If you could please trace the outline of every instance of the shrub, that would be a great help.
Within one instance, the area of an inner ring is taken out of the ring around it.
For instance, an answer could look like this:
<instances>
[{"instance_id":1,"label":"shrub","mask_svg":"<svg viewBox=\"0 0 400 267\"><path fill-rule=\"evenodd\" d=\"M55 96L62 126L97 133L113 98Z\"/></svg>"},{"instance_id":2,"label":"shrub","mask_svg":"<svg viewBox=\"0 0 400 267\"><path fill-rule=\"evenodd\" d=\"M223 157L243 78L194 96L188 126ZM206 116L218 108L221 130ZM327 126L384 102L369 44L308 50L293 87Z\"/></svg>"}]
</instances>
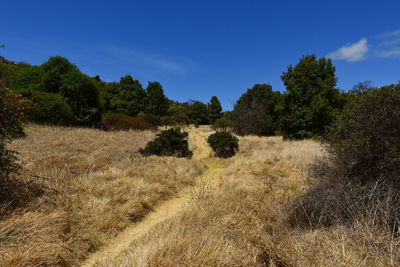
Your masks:
<instances>
[{"instance_id":1,"label":"shrub","mask_svg":"<svg viewBox=\"0 0 400 267\"><path fill-rule=\"evenodd\" d=\"M61 87L59 92L71 107L73 112L75 116L75 123L79 125L92 126L99 126L101 121L101 115L99 93L97 88L93 80L89 77L79 72L69 72L69 73L62 75Z\"/></svg>"},{"instance_id":2,"label":"shrub","mask_svg":"<svg viewBox=\"0 0 400 267\"><path fill-rule=\"evenodd\" d=\"M16 161L16 152L7 148L7 144L11 142L11 141L16 135L20 135L21 129L21 120L24 114L24 108L27 103L22 97L16 94L5 88L0 88L0 181L3 182L8 178L10 174L18 171L19 167Z\"/></svg>"},{"instance_id":3,"label":"shrub","mask_svg":"<svg viewBox=\"0 0 400 267\"><path fill-rule=\"evenodd\" d=\"M328 153L326 157L318 160L312 167L310 174L317 178L321 176L325 178L305 194L296 199L290 209L292 224L314 227L319 226L330 226L338 224L351 228L356 228L362 225L375 226L392 231L399 228L400 192L399 188L400 166L400 104L400 85L396 85L361 93L354 96L330 128L327 136L323 139Z\"/></svg>"},{"instance_id":4,"label":"shrub","mask_svg":"<svg viewBox=\"0 0 400 267\"><path fill-rule=\"evenodd\" d=\"M32 89L24 89L18 91L23 97L28 99L32 102L27 106L27 119L34 122L39 123L46 123L60 125L69 125L73 123L74 119L74 115L71 108L66 101L56 94L43 92Z\"/></svg>"},{"instance_id":5,"label":"shrub","mask_svg":"<svg viewBox=\"0 0 400 267\"><path fill-rule=\"evenodd\" d=\"M161 117L161 125L164 125L171 126L176 124L175 117L171 116L165 116Z\"/></svg>"},{"instance_id":6,"label":"shrub","mask_svg":"<svg viewBox=\"0 0 400 267\"><path fill-rule=\"evenodd\" d=\"M217 130L227 131L228 129L228 128L232 127L232 121L231 121L226 118L222 117L222 118L215 120L215 122L211 127L212 129Z\"/></svg>"},{"instance_id":7,"label":"shrub","mask_svg":"<svg viewBox=\"0 0 400 267\"><path fill-rule=\"evenodd\" d=\"M332 162L333 179L341 178L346 182L358 182L365 183L374 182L380 179L390 180L396 184L400 184L400 104L400 85L385 87L372 92L369 92L359 95L347 105L342 114L339 116L330 129L330 133L325 139L325 143L330 154L329 160Z\"/></svg>"},{"instance_id":8,"label":"shrub","mask_svg":"<svg viewBox=\"0 0 400 267\"><path fill-rule=\"evenodd\" d=\"M216 153L218 157L222 157L225 158L231 157L235 154L239 147L238 142L238 138L234 136L229 132L225 131L221 131L213 134L208 137L207 141L210 146Z\"/></svg>"},{"instance_id":9,"label":"shrub","mask_svg":"<svg viewBox=\"0 0 400 267\"><path fill-rule=\"evenodd\" d=\"M174 117L177 124L183 125L187 125L188 126L191 122L188 116L184 114L178 114L180 115L175 115L175 117Z\"/></svg>"},{"instance_id":10,"label":"shrub","mask_svg":"<svg viewBox=\"0 0 400 267\"><path fill-rule=\"evenodd\" d=\"M151 155L166 156L189 157L190 159L193 154L188 148L188 144L187 140L188 134L187 132L182 132L178 126L177 128L173 128L166 130L160 132L154 140L149 142L144 149L142 147L139 151L142 155L147 156Z\"/></svg>"},{"instance_id":11,"label":"shrub","mask_svg":"<svg viewBox=\"0 0 400 267\"><path fill-rule=\"evenodd\" d=\"M155 125L161 125L161 117L157 116L157 115L141 112L138 115L138 117L146 121Z\"/></svg>"},{"instance_id":12,"label":"shrub","mask_svg":"<svg viewBox=\"0 0 400 267\"><path fill-rule=\"evenodd\" d=\"M234 107L233 113L230 117L233 119L232 124L234 132L240 135L248 135L252 134L259 135L273 135L277 129L279 114L277 111L277 107L282 99L281 93L272 91L272 86L267 84L256 84L238 99Z\"/></svg>"},{"instance_id":13,"label":"shrub","mask_svg":"<svg viewBox=\"0 0 400 267\"><path fill-rule=\"evenodd\" d=\"M154 130L158 127L140 118L132 117L125 114L119 113L110 113L108 114L104 114L102 117L102 121L103 125L106 129L107 130L115 131L120 130L128 130L132 129L139 130Z\"/></svg>"},{"instance_id":14,"label":"shrub","mask_svg":"<svg viewBox=\"0 0 400 267\"><path fill-rule=\"evenodd\" d=\"M33 88L38 89L43 91L45 90L43 80L45 73L42 67L38 66L31 66L33 67L28 67L24 68L16 73L11 79L10 84L10 89L15 90L30 88Z\"/></svg>"}]
</instances>

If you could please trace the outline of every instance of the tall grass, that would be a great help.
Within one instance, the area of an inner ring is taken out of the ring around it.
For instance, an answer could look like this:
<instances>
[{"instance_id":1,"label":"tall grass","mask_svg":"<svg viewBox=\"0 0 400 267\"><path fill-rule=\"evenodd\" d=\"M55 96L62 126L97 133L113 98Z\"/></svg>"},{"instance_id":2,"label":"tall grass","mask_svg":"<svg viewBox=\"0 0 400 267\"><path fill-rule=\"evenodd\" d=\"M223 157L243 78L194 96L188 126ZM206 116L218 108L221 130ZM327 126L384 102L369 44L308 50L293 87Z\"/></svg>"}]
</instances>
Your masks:
<instances>
[{"instance_id":1,"label":"tall grass","mask_svg":"<svg viewBox=\"0 0 400 267\"><path fill-rule=\"evenodd\" d=\"M29 203L11 211L6 208L11 203L1 203L4 212L0 225L0 266L37 266L41 264L48 265L77 265L90 253L105 244L127 226L141 219L155 204L167 199L186 186L193 184L194 178L203 170L203 165L195 160L180 159L169 157L141 157L137 150L154 137L154 133L149 131L106 132L92 129L29 125L25 128L27 137L13 142L11 147L20 152L20 157L23 168L21 176L14 178L23 182L36 184L45 189L41 196L32 198Z\"/></svg>"}]
</instances>

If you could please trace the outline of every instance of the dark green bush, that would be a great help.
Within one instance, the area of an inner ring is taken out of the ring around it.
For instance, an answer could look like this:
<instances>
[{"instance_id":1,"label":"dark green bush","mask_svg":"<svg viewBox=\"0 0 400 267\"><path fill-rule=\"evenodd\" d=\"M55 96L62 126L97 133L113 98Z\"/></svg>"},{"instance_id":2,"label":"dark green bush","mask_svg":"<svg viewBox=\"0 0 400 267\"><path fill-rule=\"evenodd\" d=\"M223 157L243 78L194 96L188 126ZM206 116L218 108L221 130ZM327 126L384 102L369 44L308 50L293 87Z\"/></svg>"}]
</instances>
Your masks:
<instances>
[{"instance_id":1,"label":"dark green bush","mask_svg":"<svg viewBox=\"0 0 400 267\"><path fill-rule=\"evenodd\" d=\"M30 100L31 102L27 107L27 119L34 122L39 123L51 124L62 125L68 125L73 124L74 120L74 115L71 108L63 98L56 94L43 92L32 89L24 89L18 91L23 97Z\"/></svg>"},{"instance_id":2,"label":"dark green bush","mask_svg":"<svg viewBox=\"0 0 400 267\"><path fill-rule=\"evenodd\" d=\"M30 88L34 88L43 91L45 90L44 85L43 78L45 73L42 67L38 66L33 66L31 67L27 67L15 73L11 79L10 83L10 87L12 90L16 90Z\"/></svg>"},{"instance_id":3,"label":"dark green bush","mask_svg":"<svg viewBox=\"0 0 400 267\"><path fill-rule=\"evenodd\" d=\"M221 157L226 158L234 156L237 150L239 149L238 138L233 135L229 132L225 131L221 131L213 134L208 137L207 141L210 146L216 153L218 157Z\"/></svg>"},{"instance_id":4,"label":"dark green bush","mask_svg":"<svg viewBox=\"0 0 400 267\"><path fill-rule=\"evenodd\" d=\"M297 226L316 227L340 224L350 228L366 225L373 227L377 227L391 231L400 227L399 211L400 207L400 107L400 85L394 85L372 91L358 93L352 97L350 101L330 128L327 136L323 139L327 152L327 156L317 161L312 167L310 174L317 178L324 177L320 183L294 201L289 210L291 223Z\"/></svg>"},{"instance_id":5,"label":"dark green bush","mask_svg":"<svg viewBox=\"0 0 400 267\"><path fill-rule=\"evenodd\" d=\"M11 141L15 137L20 135L21 131L21 120L24 115L24 108L27 103L21 96L5 88L0 87L0 190L2 186L4 181L8 178L10 174L18 171L20 167L18 163L17 164L16 151L10 150L7 146Z\"/></svg>"},{"instance_id":6,"label":"dark green bush","mask_svg":"<svg viewBox=\"0 0 400 267\"><path fill-rule=\"evenodd\" d=\"M157 129L157 126L148 122L143 120L144 119L129 116L125 114L119 113L107 113L109 114L104 114L102 117L102 123L106 130L116 131L119 130L128 130L132 129L139 130L153 130Z\"/></svg>"},{"instance_id":7,"label":"dark green bush","mask_svg":"<svg viewBox=\"0 0 400 267\"><path fill-rule=\"evenodd\" d=\"M165 116L161 117L161 125L170 126L175 125L176 123L175 117L173 116Z\"/></svg>"},{"instance_id":8,"label":"dark green bush","mask_svg":"<svg viewBox=\"0 0 400 267\"><path fill-rule=\"evenodd\" d=\"M138 115L138 117L146 121L155 125L161 125L161 117L153 114L146 113L140 112Z\"/></svg>"},{"instance_id":9,"label":"dark green bush","mask_svg":"<svg viewBox=\"0 0 400 267\"><path fill-rule=\"evenodd\" d=\"M376 181L380 179L390 180L396 184L400 183L400 99L400 85L395 86L393 85L359 95L352 101L347 106L331 127L329 135L325 139L325 143L330 154L330 162L333 163L333 179L341 178L345 181L367 183Z\"/></svg>"},{"instance_id":10,"label":"dark green bush","mask_svg":"<svg viewBox=\"0 0 400 267\"><path fill-rule=\"evenodd\" d=\"M187 132L181 132L181 130L178 126L177 128L173 128L166 130L160 132L154 140L148 143L144 149L142 148L138 151L144 156L148 156L152 155L165 156L190 157L194 154L188 149L188 144L187 140L188 134Z\"/></svg>"},{"instance_id":11,"label":"dark green bush","mask_svg":"<svg viewBox=\"0 0 400 267\"><path fill-rule=\"evenodd\" d=\"M188 116L184 114L178 114L180 115L175 115L174 118L176 122L176 124L182 125L186 125L188 126L191 122Z\"/></svg>"},{"instance_id":12,"label":"dark green bush","mask_svg":"<svg viewBox=\"0 0 400 267\"><path fill-rule=\"evenodd\" d=\"M61 87L59 93L67 102L70 105L75 116L75 122L77 125L94 126L99 126L101 123L101 110L100 106L99 93L97 88L93 80L89 77L79 72L69 72L69 73L62 75Z\"/></svg>"},{"instance_id":13,"label":"dark green bush","mask_svg":"<svg viewBox=\"0 0 400 267\"><path fill-rule=\"evenodd\" d=\"M232 121L231 121L226 118L222 117L222 118L217 119L213 125L211 127L212 129L217 130L227 131L228 129L228 128L232 127Z\"/></svg>"}]
</instances>

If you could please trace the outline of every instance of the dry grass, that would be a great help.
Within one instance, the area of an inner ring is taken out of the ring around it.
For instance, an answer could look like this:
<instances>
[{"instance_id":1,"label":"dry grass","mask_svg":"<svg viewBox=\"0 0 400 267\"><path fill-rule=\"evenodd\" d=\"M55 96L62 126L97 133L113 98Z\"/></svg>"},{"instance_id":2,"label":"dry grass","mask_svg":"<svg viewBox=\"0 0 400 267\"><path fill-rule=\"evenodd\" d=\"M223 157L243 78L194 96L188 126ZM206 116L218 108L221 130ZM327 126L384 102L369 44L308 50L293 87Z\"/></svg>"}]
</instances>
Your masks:
<instances>
[{"instance_id":1,"label":"dry grass","mask_svg":"<svg viewBox=\"0 0 400 267\"><path fill-rule=\"evenodd\" d=\"M141 217L146 211L146 206L166 198L193 181L192 177L201 170L203 166L195 159L202 160L209 168L206 173L213 174L213 168L226 168L218 179L204 179L194 189L189 204L175 215L157 224L148 232L131 243L129 247L113 258L104 260L96 266L384 266L399 266L400 250L397 230L392 232L362 219L353 221L353 225L344 224L337 221L331 225L306 225L292 221L291 213L300 196L307 195L315 181L308 178L309 167L316 157L322 154L322 147L314 141L284 141L278 137L261 137L249 136L240 138L240 152L232 158L222 160L214 158L206 151L193 160L165 158L140 158L137 154L138 143L143 144L152 137L154 133L105 133L93 130L76 130L30 126L28 130L28 139L19 141L13 145L23 152L26 167L44 176L60 178L45 181L46 185L57 190L59 194L46 194L30 204L24 212L20 211L0 223L0 259L7 264L36 265L45 258L48 264L74 264L79 261L69 260L74 257L82 258L92 249L98 247L130 223L127 211L135 210ZM197 149L199 134L190 136L190 149ZM88 143L81 149L76 145L56 145L59 140L66 142ZM205 138L212 132L208 127L201 127L196 130ZM61 157L68 167L62 167L56 157ZM24 147L25 142L33 147ZM72 131L80 131L78 136ZM72 170L81 174L76 176ZM120 146L122 141L127 147ZM67 151L70 146L74 151ZM324 198L323 194L316 199Z\"/></svg>"},{"instance_id":2,"label":"dry grass","mask_svg":"<svg viewBox=\"0 0 400 267\"><path fill-rule=\"evenodd\" d=\"M203 164L195 160L167 157L141 157L137 151L155 136L151 131L107 132L92 129L76 128L48 127L33 125L28 125L26 129L27 137L13 142L12 147L21 153L20 157L24 168L22 174L18 179L27 182L33 182L45 188L43 195L32 199L29 203L14 210L12 214L8 214L0 223L0 266L31 266L43 264L48 265L77 265L90 253L106 243L124 228L140 219L156 204L169 198L184 187L193 184L194 178L203 170ZM3 207L10 203L2 203ZM42 177L34 177L30 174Z\"/></svg>"},{"instance_id":3,"label":"dry grass","mask_svg":"<svg viewBox=\"0 0 400 267\"><path fill-rule=\"evenodd\" d=\"M309 190L308 170L315 157L321 155L322 150L318 143L311 141L285 141L277 137L264 138L250 136L240 138L240 153L232 158L222 176L222 184L220 188L203 186L201 192L193 195L191 206L173 218L156 226L150 233L131 244L130 248L118 255L115 259L104 261L101 266L379 266L398 265L399 253L399 244L391 233L381 228L360 223L358 227L350 228L337 224L330 227L315 228L293 227L288 221L290 203ZM208 132L206 129L198 129L206 136Z\"/></svg>"},{"instance_id":4,"label":"dry grass","mask_svg":"<svg viewBox=\"0 0 400 267\"><path fill-rule=\"evenodd\" d=\"M190 207L174 218L160 224L150 233L141 239L134 242L129 250L125 251L114 260L105 261L102 266L231 266L250 266L264 263L278 256L266 252L273 238L274 229L270 226L278 226L280 220L283 216L281 203L284 203L294 195L303 190L305 177L308 165L320 150L319 146L312 141L292 142L284 142L279 137L265 138L249 136L240 139L240 152L228 161L228 166L223 174L221 187L211 189L204 186L205 190L196 196ZM199 131L207 135L209 131L200 128Z\"/></svg>"}]
</instances>

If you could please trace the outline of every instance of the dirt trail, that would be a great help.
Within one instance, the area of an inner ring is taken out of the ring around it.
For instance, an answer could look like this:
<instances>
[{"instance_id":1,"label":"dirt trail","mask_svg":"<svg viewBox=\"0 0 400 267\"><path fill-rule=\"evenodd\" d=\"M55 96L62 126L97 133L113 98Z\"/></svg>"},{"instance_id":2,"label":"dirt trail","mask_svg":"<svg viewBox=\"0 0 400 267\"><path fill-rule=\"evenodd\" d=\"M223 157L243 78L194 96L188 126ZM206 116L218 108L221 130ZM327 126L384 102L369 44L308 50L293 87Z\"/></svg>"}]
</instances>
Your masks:
<instances>
[{"instance_id":1,"label":"dirt trail","mask_svg":"<svg viewBox=\"0 0 400 267\"><path fill-rule=\"evenodd\" d=\"M185 208L190 201L190 193L193 187L188 187L181 191L174 197L158 205L147 215L139 222L127 228L123 231L112 241L96 252L90 255L88 259L84 262L82 266L95 266L106 259L109 259L115 257L130 246L130 245L134 240L138 239L147 233L157 224L173 216ZM193 140L195 145L193 158L202 162L206 165L206 169L200 176L196 177L196 182L194 189L198 186L200 186L200 183L205 181L213 187L219 187L221 182L221 174L227 165L227 160L212 157L212 152L205 139L196 128L190 127L191 140Z\"/></svg>"}]
</instances>

